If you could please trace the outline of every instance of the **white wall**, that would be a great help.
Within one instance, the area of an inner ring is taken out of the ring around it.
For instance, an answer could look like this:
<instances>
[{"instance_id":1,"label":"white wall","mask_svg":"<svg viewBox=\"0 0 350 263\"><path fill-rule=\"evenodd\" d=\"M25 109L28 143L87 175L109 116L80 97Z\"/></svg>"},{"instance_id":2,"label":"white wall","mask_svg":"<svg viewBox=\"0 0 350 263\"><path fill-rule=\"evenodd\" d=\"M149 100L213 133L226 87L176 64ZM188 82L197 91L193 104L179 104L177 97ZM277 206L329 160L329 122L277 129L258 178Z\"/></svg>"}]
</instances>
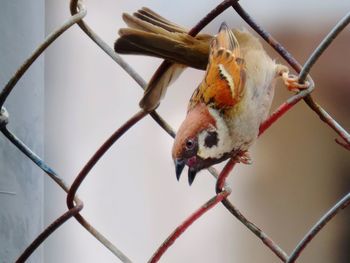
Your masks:
<instances>
[{"instance_id":1,"label":"white wall","mask_svg":"<svg viewBox=\"0 0 350 263\"><path fill-rule=\"evenodd\" d=\"M13 262L42 230L43 224L43 173L34 164L17 149L0 133L0 263ZM34 0L30 1L20 0L0 0L0 87L3 87L21 64L44 38L44 28L45 9L43 0ZM19 82L5 104L10 116L8 129L12 131L34 151L39 155L43 157L44 113L43 105L44 93L44 60L40 57ZM28 262L38 263L42 261L43 251L41 247L32 256Z\"/></svg>"}]
</instances>

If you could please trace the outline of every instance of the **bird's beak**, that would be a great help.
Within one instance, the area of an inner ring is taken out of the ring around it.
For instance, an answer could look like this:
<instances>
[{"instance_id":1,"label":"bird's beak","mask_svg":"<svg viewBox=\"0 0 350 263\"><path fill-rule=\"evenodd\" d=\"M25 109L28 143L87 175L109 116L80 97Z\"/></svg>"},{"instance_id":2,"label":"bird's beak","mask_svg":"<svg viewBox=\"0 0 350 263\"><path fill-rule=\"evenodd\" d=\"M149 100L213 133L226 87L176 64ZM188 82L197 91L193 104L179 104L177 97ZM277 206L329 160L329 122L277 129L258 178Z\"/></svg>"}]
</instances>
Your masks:
<instances>
[{"instance_id":1,"label":"bird's beak","mask_svg":"<svg viewBox=\"0 0 350 263\"><path fill-rule=\"evenodd\" d=\"M190 187L193 182L196 176L197 172L196 170L190 167L189 166L188 173L188 180Z\"/></svg>"},{"instance_id":2,"label":"bird's beak","mask_svg":"<svg viewBox=\"0 0 350 263\"><path fill-rule=\"evenodd\" d=\"M188 160L184 159L175 159L175 163L176 177L178 181L179 181L181 174L187 162L188 165ZM195 178L197 173L197 169L193 167L189 166L188 171L188 180L190 187L193 182Z\"/></svg>"},{"instance_id":3,"label":"bird's beak","mask_svg":"<svg viewBox=\"0 0 350 263\"><path fill-rule=\"evenodd\" d=\"M178 181L179 181L181 174L184 168L186 163L184 159L176 159L175 162L176 177Z\"/></svg>"}]
</instances>

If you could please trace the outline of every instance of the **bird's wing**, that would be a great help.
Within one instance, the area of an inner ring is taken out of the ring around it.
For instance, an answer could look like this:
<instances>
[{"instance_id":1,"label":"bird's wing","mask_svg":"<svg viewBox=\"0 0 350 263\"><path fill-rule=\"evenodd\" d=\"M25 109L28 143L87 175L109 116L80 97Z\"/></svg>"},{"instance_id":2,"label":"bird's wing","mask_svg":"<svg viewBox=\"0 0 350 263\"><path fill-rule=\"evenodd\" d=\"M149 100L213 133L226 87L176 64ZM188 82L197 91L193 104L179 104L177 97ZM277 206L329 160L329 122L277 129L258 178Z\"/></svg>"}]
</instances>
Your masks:
<instances>
[{"instance_id":1,"label":"bird's wing","mask_svg":"<svg viewBox=\"0 0 350 263\"><path fill-rule=\"evenodd\" d=\"M219 32L212 41L210 48L209 61L205 77L202 82L192 95L189 106L189 110L199 103L201 102L217 109L229 109L235 106L242 98L244 91L246 71L244 59L241 57L239 44L233 32L223 23L220 28Z\"/></svg>"}]
</instances>

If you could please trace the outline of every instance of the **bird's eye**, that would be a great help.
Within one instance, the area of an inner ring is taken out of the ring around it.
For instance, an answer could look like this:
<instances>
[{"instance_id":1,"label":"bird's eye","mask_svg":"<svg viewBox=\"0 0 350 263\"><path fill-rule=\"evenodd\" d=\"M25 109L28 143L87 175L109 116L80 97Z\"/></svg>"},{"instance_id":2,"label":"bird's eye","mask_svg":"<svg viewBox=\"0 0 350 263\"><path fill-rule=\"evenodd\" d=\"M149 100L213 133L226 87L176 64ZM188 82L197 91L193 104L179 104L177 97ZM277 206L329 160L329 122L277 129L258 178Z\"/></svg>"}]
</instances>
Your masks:
<instances>
[{"instance_id":1,"label":"bird's eye","mask_svg":"<svg viewBox=\"0 0 350 263\"><path fill-rule=\"evenodd\" d=\"M187 150L192 150L194 147L194 141L192 139L188 139L185 144Z\"/></svg>"}]
</instances>

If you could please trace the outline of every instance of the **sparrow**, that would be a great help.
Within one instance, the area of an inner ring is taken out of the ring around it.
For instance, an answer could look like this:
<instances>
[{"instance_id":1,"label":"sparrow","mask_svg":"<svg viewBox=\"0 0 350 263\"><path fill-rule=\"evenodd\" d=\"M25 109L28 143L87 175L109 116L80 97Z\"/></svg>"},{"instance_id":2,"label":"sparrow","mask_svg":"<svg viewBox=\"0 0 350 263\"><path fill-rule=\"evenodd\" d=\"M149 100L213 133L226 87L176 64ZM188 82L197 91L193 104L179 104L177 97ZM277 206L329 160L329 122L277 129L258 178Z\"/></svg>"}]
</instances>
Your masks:
<instances>
[{"instance_id":1,"label":"sparrow","mask_svg":"<svg viewBox=\"0 0 350 263\"><path fill-rule=\"evenodd\" d=\"M260 125L267 119L273 98L276 79L281 77L289 90L296 90L306 88L308 84L299 84L296 77L290 75L287 67L274 61L266 52L258 39L246 30L230 29L226 23L222 23L216 36L201 34L194 37L187 35L187 30L165 19L147 8L143 8L133 15L124 14L123 18L130 28L119 30L120 37L115 44L115 51L126 54L139 54L160 57L169 61L169 67L163 76L157 80L152 79L140 104L147 109L154 109L171 81L175 79L177 74L187 66L206 70L203 80L191 96L187 109L187 114L176 135L172 150L172 157L175 164L176 176L179 181L183 168L188 165L188 183L192 184L197 174L201 170L230 158L234 158L243 163L251 163L248 150L258 137Z\"/></svg>"}]
</instances>

